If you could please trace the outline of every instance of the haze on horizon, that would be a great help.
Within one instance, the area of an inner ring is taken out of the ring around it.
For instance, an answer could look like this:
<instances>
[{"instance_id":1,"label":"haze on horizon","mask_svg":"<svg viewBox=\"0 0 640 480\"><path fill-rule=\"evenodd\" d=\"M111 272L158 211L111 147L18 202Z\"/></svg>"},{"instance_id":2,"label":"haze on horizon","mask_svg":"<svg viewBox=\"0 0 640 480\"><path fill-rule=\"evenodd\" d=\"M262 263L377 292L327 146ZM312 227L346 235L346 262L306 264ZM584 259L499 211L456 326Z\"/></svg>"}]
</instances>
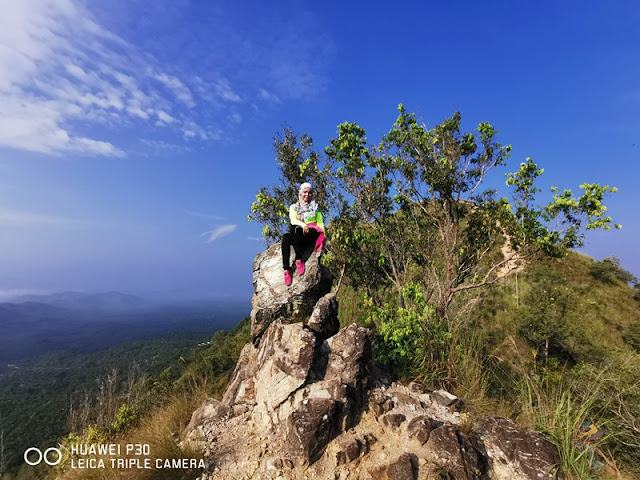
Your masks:
<instances>
[{"instance_id":1,"label":"haze on horizon","mask_svg":"<svg viewBox=\"0 0 640 480\"><path fill-rule=\"evenodd\" d=\"M418 2L398 8L380 0L363 4L286 2L277 8L263 2L139 1L88 2L80 0L0 0L0 237L0 301L16 293L47 293L69 290L249 300L253 257L263 248L259 225L247 223L248 210L259 188L278 182L271 137L286 124L298 132L308 132L321 150L343 121L357 122L367 130L369 141L376 143L395 120L400 102L432 126L459 109L466 131L487 120L500 130L499 141L514 145L507 172L530 156L545 170L542 185L576 189L584 181L618 186L619 192L606 200L611 216L624 227L619 231L588 233L585 253L596 259L617 254L624 267L640 277L640 258L636 255L640 221L635 207L640 204L640 71L635 59L640 48L640 6L635 2L560 4L551 1L526 4L506 2L430 5Z\"/></svg>"}]
</instances>

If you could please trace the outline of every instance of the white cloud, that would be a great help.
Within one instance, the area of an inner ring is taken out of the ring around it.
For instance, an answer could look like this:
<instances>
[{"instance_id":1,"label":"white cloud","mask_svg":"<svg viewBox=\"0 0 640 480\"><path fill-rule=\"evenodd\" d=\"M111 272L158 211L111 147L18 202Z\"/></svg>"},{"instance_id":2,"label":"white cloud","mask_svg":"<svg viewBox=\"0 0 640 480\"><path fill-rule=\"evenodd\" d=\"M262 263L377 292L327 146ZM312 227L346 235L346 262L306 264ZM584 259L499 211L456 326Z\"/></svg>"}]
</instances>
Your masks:
<instances>
[{"instance_id":1,"label":"white cloud","mask_svg":"<svg viewBox=\"0 0 640 480\"><path fill-rule=\"evenodd\" d=\"M80 227L84 225L81 221L63 217L15 210L0 207L0 226L19 226L17 227L34 226L75 227Z\"/></svg>"},{"instance_id":2,"label":"white cloud","mask_svg":"<svg viewBox=\"0 0 640 480\"><path fill-rule=\"evenodd\" d=\"M163 84L168 88L173 91L176 97L186 105L189 107L194 107L196 104L193 98L192 94L190 90L181 80L176 77L163 74L157 74L153 77Z\"/></svg>"},{"instance_id":3,"label":"white cloud","mask_svg":"<svg viewBox=\"0 0 640 480\"><path fill-rule=\"evenodd\" d=\"M174 118L162 110L157 112L157 116L159 120L165 123L172 123L174 120Z\"/></svg>"},{"instance_id":4,"label":"white cloud","mask_svg":"<svg viewBox=\"0 0 640 480\"><path fill-rule=\"evenodd\" d=\"M185 213L189 215L194 217L207 219L219 221L224 220L224 217L223 217L216 215L204 213L197 212L189 210L185 210Z\"/></svg>"},{"instance_id":5,"label":"white cloud","mask_svg":"<svg viewBox=\"0 0 640 480\"><path fill-rule=\"evenodd\" d=\"M241 100L240 96L233 92L230 85L228 81L224 79L220 79L213 84L214 88L217 95L224 100L235 102L240 102Z\"/></svg>"},{"instance_id":6,"label":"white cloud","mask_svg":"<svg viewBox=\"0 0 640 480\"><path fill-rule=\"evenodd\" d=\"M49 154L69 154L123 156L124 152L113 139L118 129L130 131L140 126L163 129L189 141L216 141L229 136L228 129L236 129L244 109L253 107L248 99L274 105L289 99L307 99L321 94L326 84L326 69L332 55L332 43L313 16L303 12L283 14L264 6L267 17L261 15L240 24L230 21L224 6L198 6L198 16L184 15L183 8L166 1L144 10L149 16L136 32L146 41L128 41L106 27L111 14L127 18L137 7L129 2L115 2L111 9L82 0L0 0L0 146ZM291 25L306 24L304 33Z\"/></svg>"},{"instance_id":7,"label":"white cloud","mask_svg":"<svg viewBox=\"0 0 640 480\"><path fill-rule=\"evenodd\" d=\"M205 232L200 236L208 236L207 243L210 243L222 237L230 234L236 230L237 225L224 225L210 231Z\"/></svg>"},{"instance_id":8,"label":"white cloud","mask_svg":"<svg viewBox=\"0 0 640 480\"><path fill-rule=\"evenodd\" d=\"M167 142L160 140L154 140L144 139L139 142L144 146L145 154L162 155L182 155L191 151L191 148L186 146Z\"/></svg>"},{"instance_id":9,"label":"white cloud","mask_svg":"<svg viewBox=\"0 0 640 480\"><path fill-rule=\"evenodd\" d=\"M76 153L85 155L124 156L122 150L99 135L87 133L94 124L111 127L130 126L132 122L152 121L159 127L176 126L179 131L192 131L202 139L210 138L196 120L187 116L176 117L171 111L182 105L193 108L196 104L190 89L181 79L163 72L156 60L98 24L84 6L76 0L22 0L18 2L3 0L0 21L0 146L48 154Z\"/></svg>"},{"instance_id":10,"label":"white cloud","mask_svg":"<svg viewBox=\"0 0 640 480\"><path fill-rule=\"evenodd\" d=\"M276 95L269 91L261 87L258 91L259 98L263 100L265 100L272 103L280 103L280 98Z\"/></svg>"}]
</instances>

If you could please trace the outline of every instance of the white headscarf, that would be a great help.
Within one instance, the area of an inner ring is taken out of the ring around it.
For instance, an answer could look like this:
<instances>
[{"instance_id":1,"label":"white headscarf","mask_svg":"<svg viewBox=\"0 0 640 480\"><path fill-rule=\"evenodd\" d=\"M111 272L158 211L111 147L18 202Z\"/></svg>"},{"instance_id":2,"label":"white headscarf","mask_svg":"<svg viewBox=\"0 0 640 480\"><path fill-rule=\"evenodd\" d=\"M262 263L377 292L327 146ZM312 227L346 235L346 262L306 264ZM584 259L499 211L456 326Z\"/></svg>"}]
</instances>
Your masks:
<instances>
[{"instance_id":1,"label":"white headscarf","mask_svg":"<svg viewBox=\"0 0 640 480\"><path fill-rule=\"evenodd\" d=\"M305 213L309 213L311 217L315 216L318 206L314 199L306 203L302 198L302 193L304 189L308 189L313 192L312 186L309 182L305 182L300 185L299 192L299 196L297 204L297 215L299 220L305 222Z\"/></svg>"}]
</instances>

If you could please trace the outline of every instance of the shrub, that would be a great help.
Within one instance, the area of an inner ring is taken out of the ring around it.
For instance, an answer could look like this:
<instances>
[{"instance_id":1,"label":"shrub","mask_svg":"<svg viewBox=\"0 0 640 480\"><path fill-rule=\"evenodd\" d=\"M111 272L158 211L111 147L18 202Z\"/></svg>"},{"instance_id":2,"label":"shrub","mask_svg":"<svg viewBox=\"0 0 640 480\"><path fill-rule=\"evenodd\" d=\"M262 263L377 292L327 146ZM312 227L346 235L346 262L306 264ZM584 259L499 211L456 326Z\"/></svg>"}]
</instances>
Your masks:
<instances>
[{"instance_id":1,"label":"shrub","mask_svg":"<svg viewBox=\"0 0 640 480\"><path fill-rule=\"evenodd\" d=\"M113 428L117 431L121 431L125 430L134 424L137 420L138 416L135 410L126 403L122 404L113 422Z\"/></svg>"},{"instance_id":2,"label":"shrub","mask_svg":"<svg viewBox=\"0 0 640 480\"><path fill-rule=\"evenodd\" d=\"M574 291L567 286L566 280L560 275L545 267L539 267L530 275L533 281L530 289L524 297L522 308L518 311L519 329L522 335L537 352L541 352L544 360L548 361L550 357L562 362L576 363L567 345L567 340L570 335L570 319L576 309L576 300Z\"/></svg>"},{"instance_id":3,"label":"shrub","mask_svg":"<svg viewBox=\"0 0 640 480\"><path fill-rule=\"evenodd\" d=\"M602 261L595 261L590 267L590 274L595 278L605 283L613 283L614 279L616 279L626 283L636 282L637 280L633 274L621 267L621 263L619 258L615 256L605 257Z\"/></svg>"},{"instance_id":4,"label":"shrub","mask_svg":"<svg viewBox=\"0 0 640 480\"><path fill-rule=\"evenodd\" d=\"M623 335L624 341L628 344L638 353L640 353L640 324L630 324L626 329Z\"/></svg>"}]
</instances>

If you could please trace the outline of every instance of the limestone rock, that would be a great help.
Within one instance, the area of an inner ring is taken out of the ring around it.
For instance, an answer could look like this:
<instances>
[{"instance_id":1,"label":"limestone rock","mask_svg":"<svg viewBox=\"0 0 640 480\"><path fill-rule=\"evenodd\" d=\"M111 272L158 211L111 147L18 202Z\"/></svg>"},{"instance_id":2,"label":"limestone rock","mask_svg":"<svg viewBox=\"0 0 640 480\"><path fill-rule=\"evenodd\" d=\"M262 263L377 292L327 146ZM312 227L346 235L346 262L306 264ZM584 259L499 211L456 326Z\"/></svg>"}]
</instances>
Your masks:
<instances>
[{"instance_id":1,"label":"limestone rock","mask_svg":"<svg viewBox=\"0 0 640 480\"><path fill-rule=\"evenodd\" d=\"M341 331L327 341L330 351L325 375L325 379L338 378L345 384L348 384L354 387L359 387L359 383L365 378L367 365L371 358L371 337L373 333L369 330L353 324L341 330Z\"/></svg>"},{"instance_id":2,"label":"limestone rock","mask_svg":"<svg viewBox=\"0 0 640 480\"><path fill-rule=\"evenodd\" d=\"M290 448L290 454L299 457L312 463L320 457L329 441L335 436L339 427L336 421L340 403L330 398L313 398L302 404L288 417L286 430Z\"/></svg>"},{"instance_id":3,"label":"limestone rock","mask_svg":"<svg viewBox=\"0 0 640 480\"><path fill-rule=\"evenodd\" d=\"M538 432L521 429L512 420L496 417L488 417L483 420L482 425L481 437L489 460L489 466L492 479L501 480L549 480L563 477L558 471L561 461L556 447L547 440Z\"/></svg>"},{"instance_id":4,"label":"limestone rock","mask_svg":"<svg viewBox=\"0 0 640 480\"><path fill-rule=\"evenodd\" d=\"M230 407L236 404L255 404L255 388L253 376L257 367L256 356L257 358L257 349L250 342L244 346L231 376L223 397L222 403Z\"/></svg>"},{"instance_id":5,"label":"limestone rock","mask_svg":"<svg viewBox=\"0 0 640 480\"><path fill-rule=\"evenodd\" d=\"M373 480L413 480L416 478L410 455L405 453L393 459L387 463L371 468L369 472Z\"/></svg>"},{"instance_id":6,"label":"limestone rock","mask_svg":"<svg viewBox=\"0 0 640 480\"><path fill-rule=\"evenodd\" d=\"M313 333L305 329L301 324L283 325L279 320L269 326L258 349L255 379L256 403L265 405L268 410L273 410L288 398L291 394L305 383L313 359L315 340Z\"/></svg>"},{"instance_id":7,"label":"limestone rock","mask_svg":"<svg viewBox=\"0 0 640 480\"><path fill-rule=\"evenodd\" d=\"M430 434L438 425L437 421L425 415L420 415L410 420L407 426L407 436L416 440L422 445L427 442Z\"/></svg>"},{"instance_id":8,"label":"limestone rock","mask_svg":"<svg viewBox=\"0 0 640 480\"><path fill-rule=\"evenodd\" d=\"M382 417L382 424L392 429L398 429L401 425L406 420L406 416L402 414L398 413L390 413Z\"/></svg>"},{"instance_id":9,"label":"limestone rock","mask_svg":"<svg viewBox=\"0 0 640 480\"><path fill-rule=\"evenodd\" d=\"M224 396L222 403L230 407L243 404L251 406L262 404L266 411L273 410L305 383L313 360L315 341L315 335L300 324L284 324L279 320L269 326L258 348L249 343L243 349Z\"/></svg>"},{"instance_id":10,"label":"limestone rock","mask_svg":"<svg viewBox=\"0 0 640 480\"><path fill-rule=\"evenodd\" d=\"M455 479L468 480L478 480L486 478L486 468L484 464L484 457L478 452L469 439L465 436L453 425L444 425L432 431L426 445L429 449L431 454L431 460L434 464L453 475Z\"/></svg>"},{"instance_id":11,"label":"limestone rock","mask_svg":"<svg viewBox=\"0 0 640 480\"><path fill-rule=\"evenodd\" d=\"M337 334L340 328L340 323L338 317L338 304L335 291L325 295L318 300L308 321L307 325L318 334L319 337L323 340Z\"/></svg>"},{"instance_id":12,"label":"limestone rock","mask_svg":"<svg viewBox=\"0 0 640 480\"><path fill-rule=\"evenodd\" d=\"M221 402L212 398L208 398L198 409L193 412L190 422L187 427L186 431L187 433L192 431L197 427L218 421L228 414L229 408Z\"/></svg>"},{"instance_id":13,"label":"limestone rock","mask_svg":"<svg viewBox=\"0 0 640 480\"><path fill-rule=\"evenodd\" d=\"M281 243L273 245L263 252L256 256L253 266L253 275L254 295L252 300L251 323L251 332L254 339L259 339L270 323L283 315L290 323L305 321L311 315L318 300L330 291L333 279L332 275L327 268L319 264L318 255L314 253L312 247L303 254L306 268L304 274L300 277L295 272L292 285L288 287L284 284L281 250ZM293 266L294 255L292 253L291 258Z\"/></svg>"}]
</instances>

